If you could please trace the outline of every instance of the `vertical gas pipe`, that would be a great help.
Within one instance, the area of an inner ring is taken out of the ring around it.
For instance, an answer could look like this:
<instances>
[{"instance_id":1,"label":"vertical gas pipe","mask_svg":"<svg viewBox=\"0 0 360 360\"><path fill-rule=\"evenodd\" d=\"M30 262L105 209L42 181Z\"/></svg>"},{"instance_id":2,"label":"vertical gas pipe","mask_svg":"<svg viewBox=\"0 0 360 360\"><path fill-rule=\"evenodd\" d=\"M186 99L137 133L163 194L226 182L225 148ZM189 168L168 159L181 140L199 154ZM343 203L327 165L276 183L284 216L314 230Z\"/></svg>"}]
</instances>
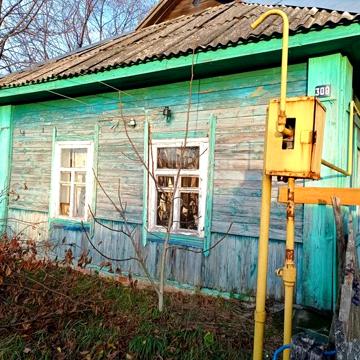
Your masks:
<instances>
[{"instance_id":1,"label":"vertical gas pipe","mask_svg":"<svg viewBox=\"0 0 360 360\"><path fill-rule=\"evenodd\" d=\"M253 360L261 360L263 356L263 348L264 330L266 314L265 309L267 276L268 256L269 225L270 217L271 193L271 176L265 174L265 165L264 170L262 185L262 194L259 244L258 257L257 292L256 299L255 322L253 356ZM255 30L268 16L273 15L281 16L283 20L283 38L282 47L281 78L280 109L277 127L278 131L287 136L292 136L292 131L286 128L286 104L287 82L288 48L289 22L286 14L282 11L277 9L273 9L260 16L251 26ZM290 178L289 184L295 180ZM264 164L265 164L266 152L264 155Z\"/></svg>"},{"instance_id":2,"label":"vertical gas pipe","mask_svg":"<svg viewBox=\"0 0 360 360\"><path fill-rule=\"evenodd\" d=\"M257 277L256 307L255 314L254 346L253 351L253 360L261 360L263 353L263 345L264 331L266 316L265 308L267 275L268 259L269 226L270 220L271 194L271 189L272 181L271 176L265 174L265 168L264 170L262 184L262 194L260 218L260 230L258 254Z\"/></svg>"},{"instance_id":3,"label":"vertical gas pipe","mask_svg":"<svg viewBox=\"0 0 360 360\"><path fill-rule=\"evenodd\" d=\"M296 279L296 269L294 260L295 248L295 226L294 222L295 208L294 198L295 178L289 178L288 183L287 217L286 229L287 233L286 242L285 265L283 268L277 270L277 275L283 278L285 291L284 306L284 344L288 344L291 343L292 331L292 313L295 283ZM290 360L290 349L285 349L283 355L283 360Z\"/></svg>"}]
</instances>

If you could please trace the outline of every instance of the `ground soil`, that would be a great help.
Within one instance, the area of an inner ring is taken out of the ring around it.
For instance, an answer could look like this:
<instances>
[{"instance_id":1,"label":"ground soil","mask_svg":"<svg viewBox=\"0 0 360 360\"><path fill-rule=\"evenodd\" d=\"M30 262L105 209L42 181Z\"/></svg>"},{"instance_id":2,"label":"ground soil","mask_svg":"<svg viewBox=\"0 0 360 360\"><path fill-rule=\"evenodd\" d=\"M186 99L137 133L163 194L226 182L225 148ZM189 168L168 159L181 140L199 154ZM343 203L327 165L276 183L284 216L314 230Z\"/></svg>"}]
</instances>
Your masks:
<instances>
[{"instance_id":1,"label":"ground soil","mask_svg":"<svg viewBox=\"0 0 360 360\"><path fill-rule=\"evenodd\" d=\"M155 293L149 289L139 288L134 280L129 278L129 287L111 279L105 279L97 275L88 275L59 264L39 261L27 254L25 261L14 243L16 256L9 254L9 249L0 246L0 359L192 359L246 359L251 358L254 304L250 302L172 292L166 294L165 303L165 311L161 313L157 310L157 298ZM265 349L269 357L281 343L281 332L280 325L270 313L267 322Z\"/></svg>"}]
</instances>

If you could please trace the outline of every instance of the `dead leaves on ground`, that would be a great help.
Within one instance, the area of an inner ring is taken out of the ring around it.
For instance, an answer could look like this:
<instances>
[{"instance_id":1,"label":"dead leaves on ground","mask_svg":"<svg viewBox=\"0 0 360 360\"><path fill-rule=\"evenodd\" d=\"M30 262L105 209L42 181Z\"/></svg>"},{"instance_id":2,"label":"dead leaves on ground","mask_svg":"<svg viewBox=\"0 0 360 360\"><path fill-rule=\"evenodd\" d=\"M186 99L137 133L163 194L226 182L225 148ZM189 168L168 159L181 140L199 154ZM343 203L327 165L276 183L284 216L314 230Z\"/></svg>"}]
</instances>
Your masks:
<instances>
[{"instance_id":1,"label":"dead leaves on ground","mask_svg":"<svg viewBox=\"0 0 360 360\"><path fill-rule=\"evenodd\" d=\"M23 245L17 237L9 239L5 236L0 240L0 284L3 284L5 279L15 274L19 274L22 270L33 271L42 268L44 264L43 261L36 258L37 252L35 242L29 240Z\"/></svg>"},{"instance_id":2,"label":"dead leaves on ground","mask_svg":"<svg viewBox=\"0 0 360 360\"><path fill-rule=\"evenodd\" d=\"M151 291L138 289L138 281L129 273L128 280L129 287L125 289L119 284L112 281L105 281L99 277L86 275L72 269L75 259L71 248L65 252L64 259L59 262L39 259L37 255L36 244L30 241L24 243L15 238L11 239L5 238L0 241L0 359L4 350L2 339L9 339L6 346L14 346L18 343L22 355L12 358L37 359L45 358L58 359L143 359L141 350L147 352L150 345L139 340L146 338L153 339L155 352L163 348L169 355L179 350L181 354L185 351L202 344L207 350L215 339L225 348L234 349L251 349L253 309L237 301L229 301L202 296L191 296L178 293L167 294L167 304L165 313L157 313L157 296ZM92 260L88 251L84 251L77 260L78 267L84 269ZM121 270L107 260L98 265L106 271L121 274ZM129 351L131 343L139 347L138 352ZM9 348L10 355L14 352L14 348ZM202 328L205 336L197 330ZM172 354L169 358L179 358Z\"/></svg>"},{"instance_id":3,"label":"dead leaves on ground","mask_svg":"<svg viewBox=\"0 0 360 360\"><path fill-rule=\"evenodd\" d=\"M5 237L0 240L0 339L5 338L12 334L24 345L22 351L25 359L35 359L47 356L56 359L68 359L70 354L83 352L84 356L79 355L74 358L108 359L115 358L119 353L120 344L113 340L110 345L105 341L81 344L80 339L76 339L77 334L84 333L83 337L92 336L96 339L106 332L107 327L111 327L111 319L106 316L112 312L110 300L104 300L98 290L102 283L98 277L86 276L75 271L69 266L73 264L74 258L71 249L67 250L63 261L58 263L47 260L37 259L36 243L29 241L24 243L15 237L11 239ZM84 268L92 261L85 251L78 260L79 267ZM85 334L91 331L95 334ZM86 285L83 289L82 282ZM73 336L69 337L70 332Z\"/></svg>"}]
</instances>

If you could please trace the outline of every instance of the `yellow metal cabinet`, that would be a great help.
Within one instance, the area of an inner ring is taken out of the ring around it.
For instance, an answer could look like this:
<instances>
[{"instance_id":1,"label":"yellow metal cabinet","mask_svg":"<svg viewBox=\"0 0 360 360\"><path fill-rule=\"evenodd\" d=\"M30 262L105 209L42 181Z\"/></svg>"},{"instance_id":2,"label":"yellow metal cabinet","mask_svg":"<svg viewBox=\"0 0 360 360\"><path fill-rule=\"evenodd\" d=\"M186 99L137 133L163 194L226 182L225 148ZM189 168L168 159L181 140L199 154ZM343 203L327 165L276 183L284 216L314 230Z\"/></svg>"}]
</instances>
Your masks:
<instances>
[{"instance_id":1,"label":"yellow metal cabinet","mask_svg":"<svg viewBox=\"0 0 360 360\"><path fill-rule=\"evenodd\" d=\"M266 140L265 173L269 175L299 178L320 179L321 158L322 153L325 118L325 108L316 97L297 97L286 99L286 128L291 129L294 135L291 138L277 131L280 107L280 103L279 99L271 100L269 105L268 112Z\"/></svg>"}]
</instances>

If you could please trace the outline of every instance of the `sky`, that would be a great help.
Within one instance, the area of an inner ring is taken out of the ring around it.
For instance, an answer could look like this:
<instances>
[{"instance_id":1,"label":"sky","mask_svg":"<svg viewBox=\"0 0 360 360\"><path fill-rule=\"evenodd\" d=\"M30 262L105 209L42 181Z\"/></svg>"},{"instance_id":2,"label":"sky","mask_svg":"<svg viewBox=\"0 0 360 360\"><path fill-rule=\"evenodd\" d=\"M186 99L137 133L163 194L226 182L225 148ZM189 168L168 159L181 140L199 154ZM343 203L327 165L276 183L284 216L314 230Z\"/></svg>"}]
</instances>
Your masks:
<instances>
[{"instance_id":1,"label":"sky","mask_svg":"<svg viewBox=\"0 0 360 360\"><path fill-rule=\"evenodd\" d=\"M339 10L353 12L360 12L360 0L252 0L246 0L246 2L251 2L263 4L280 4L300 6L315 7L329 9Z\"/></svg>"}]
</instances>

